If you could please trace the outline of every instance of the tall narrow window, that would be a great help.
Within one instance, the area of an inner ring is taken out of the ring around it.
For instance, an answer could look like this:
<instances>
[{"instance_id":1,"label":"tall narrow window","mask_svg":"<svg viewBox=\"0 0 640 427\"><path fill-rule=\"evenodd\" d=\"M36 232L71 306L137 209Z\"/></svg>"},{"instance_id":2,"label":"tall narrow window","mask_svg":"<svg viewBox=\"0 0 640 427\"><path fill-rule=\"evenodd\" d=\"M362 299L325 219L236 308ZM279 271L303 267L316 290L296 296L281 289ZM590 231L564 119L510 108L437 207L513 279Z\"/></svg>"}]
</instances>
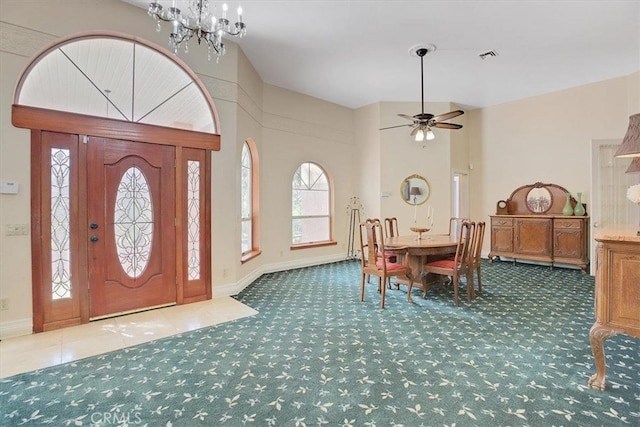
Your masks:
<instances>
[{"instance_id":1,"label":"tall narrow window","mask_svg":"<svg viewBox=\"0 0 640 427\"><path fill-rule=\"evenodd\" d=\"M242 262L245 262L260 254L259 241L259 168L257 148L255 142L251 139L247 139L243 144L241 155L241 195L240 199L241 207L241 244Z\"/></svg>"},{"instance_id":2,"label":"tall narrow window","mask_svg":"<svg viewBox=\"0 0 640 427\"><path fill-rule=\"evenodd\" d=\"M200 272L201 260L200 243L202 232L200 225L201 221L201 196L200 192L201 162L196 160L187 160L187 262L187 276L189 280L197 280L201 277Z\"/></svg>"},{"instance_id":3,"label":"tall narrow window","mask_svg":"<svg viewBox=\"0 0 640 427\"><path fill-rule=\"evenodd\" d=\"M244 142L241 157L241 243L242 255L249 253L252 249L252 188L252 160L251 151L247 143L248 142Z\"/></svg>"},{"instance_id":4,"label":"tall narrow window","mask_svg":"<svg viewBox=\"0 0 640 427\"><path fill-rule=\"evenodd\" d=\"M296 245L330 241L331 237L331 198L329 181L325 172L318 164L308 162L301 164L295 173L292 182L292 244Z\"/></svg>"},{"instance_id":5,"label":"tall narrow window","mask_svg":"<svg viewBox=\"0 0 640 427\"><path fill-rule=\"evenodd\" d=\"M51 153L51 261L52 299L71 298L70 240L70 173L71 169L70 160L70 151L66 149L52 148Z\"/></svg>"}]
</instances>

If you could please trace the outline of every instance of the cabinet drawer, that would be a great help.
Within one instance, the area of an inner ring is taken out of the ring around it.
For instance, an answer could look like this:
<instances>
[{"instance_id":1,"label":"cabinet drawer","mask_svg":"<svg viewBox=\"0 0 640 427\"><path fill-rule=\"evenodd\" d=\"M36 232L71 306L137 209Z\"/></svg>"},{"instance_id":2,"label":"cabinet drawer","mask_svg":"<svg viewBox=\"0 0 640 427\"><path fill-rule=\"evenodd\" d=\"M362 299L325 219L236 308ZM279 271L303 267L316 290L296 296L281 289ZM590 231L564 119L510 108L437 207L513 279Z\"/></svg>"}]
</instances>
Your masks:
<instances>
[{"instance_id":1,"label":"cabinet drawer","mask_svg":"<svg viewBox=\"0 0 640 427\"><path fill-rule=\"evenodd\" d=\"M509 226L509 227L513 225L513 219L511 218L492 218L491 222L492 226Z\"/></svg>"},{"instance_id":2,"label":"cabinet drawer","mask_svg":"<svg viewBox=\"0 0 640 427\"><path fill-rule=\"evenodd\" d=\"M572 229L579 229L581 228L582 220L580 219L556 219L554 222L554 226L555 228Z\"/></svg>"}]
</instances>

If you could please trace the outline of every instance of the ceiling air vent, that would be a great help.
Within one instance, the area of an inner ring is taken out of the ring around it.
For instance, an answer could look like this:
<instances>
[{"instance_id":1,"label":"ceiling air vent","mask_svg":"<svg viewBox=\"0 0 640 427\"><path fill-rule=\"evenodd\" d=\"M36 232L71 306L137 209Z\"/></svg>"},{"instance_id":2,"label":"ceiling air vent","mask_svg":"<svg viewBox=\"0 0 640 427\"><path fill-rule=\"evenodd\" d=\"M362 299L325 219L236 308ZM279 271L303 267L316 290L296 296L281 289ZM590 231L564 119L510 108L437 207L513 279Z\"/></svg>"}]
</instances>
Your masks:
<instances>
[{"instance_id":1,"label":"ceiling air vent","mask_svg":"<svg viewBox=\"0 0 640 427\"><path fill-rule=\"evenodd\" d=\"M479 54L480 59L484 60L488 58L489 57L494 57L498 56L497 52L493 50L492 50Z\"/></svg>"}]
</instances>

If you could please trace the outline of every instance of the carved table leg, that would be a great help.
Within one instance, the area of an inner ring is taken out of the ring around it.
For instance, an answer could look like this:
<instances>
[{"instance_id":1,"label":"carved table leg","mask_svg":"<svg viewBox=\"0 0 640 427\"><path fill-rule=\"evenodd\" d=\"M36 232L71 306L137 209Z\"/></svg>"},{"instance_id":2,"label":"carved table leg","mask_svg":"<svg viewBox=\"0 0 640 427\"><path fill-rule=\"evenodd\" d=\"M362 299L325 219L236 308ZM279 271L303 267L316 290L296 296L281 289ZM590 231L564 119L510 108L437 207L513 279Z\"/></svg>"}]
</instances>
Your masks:
<instances>
[{"instance_id":1,"label":"carved table leg","mask_svg":"<svg viewBox=\"0 0 640 427\"><path fill-rule=\"evenodd\" d=\"M596 373L589 378L588 384L592 389L601 390L605 390L605 384L606 366L604 350L604 341L609 338L616 335L616 332L612 329L604 327L599 323L597 321L591 328L589 336L591 346L595 361L596 369Z\"/></svg>"}]
</instances>

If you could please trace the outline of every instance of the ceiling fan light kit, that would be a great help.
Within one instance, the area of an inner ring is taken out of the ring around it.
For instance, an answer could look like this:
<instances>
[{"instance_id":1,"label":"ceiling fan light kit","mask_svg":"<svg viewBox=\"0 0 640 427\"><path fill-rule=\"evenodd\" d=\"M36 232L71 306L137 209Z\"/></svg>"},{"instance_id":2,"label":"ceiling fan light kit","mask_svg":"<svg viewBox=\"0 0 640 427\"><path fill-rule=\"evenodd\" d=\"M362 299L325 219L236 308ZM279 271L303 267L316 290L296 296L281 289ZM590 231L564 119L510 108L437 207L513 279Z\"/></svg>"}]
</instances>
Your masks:
<instances>
[{"instance_id":1,"label":"ceiling fan light kit","mask_svg":"<svg viewBox=\"0 0 640 427\"><path fill-rule=\"evenodd\" d=\"M398 125L378 129L383 130L408 126L414 128L410 134L418 142L436 139L431 128L455 129L459 129L464 126L453 123L446 123L445 121L465 113L461 110L457 110L436 116L430 113L424 113L424 56L435 51L436 49L435 45L427 44L412 47L409 51L410 56L415 56L420 57L421 69L421 104L422 106L421 113L411 116L404 114L397 115L413 122L410 124Z\"/></svg>"}]
</instances>

